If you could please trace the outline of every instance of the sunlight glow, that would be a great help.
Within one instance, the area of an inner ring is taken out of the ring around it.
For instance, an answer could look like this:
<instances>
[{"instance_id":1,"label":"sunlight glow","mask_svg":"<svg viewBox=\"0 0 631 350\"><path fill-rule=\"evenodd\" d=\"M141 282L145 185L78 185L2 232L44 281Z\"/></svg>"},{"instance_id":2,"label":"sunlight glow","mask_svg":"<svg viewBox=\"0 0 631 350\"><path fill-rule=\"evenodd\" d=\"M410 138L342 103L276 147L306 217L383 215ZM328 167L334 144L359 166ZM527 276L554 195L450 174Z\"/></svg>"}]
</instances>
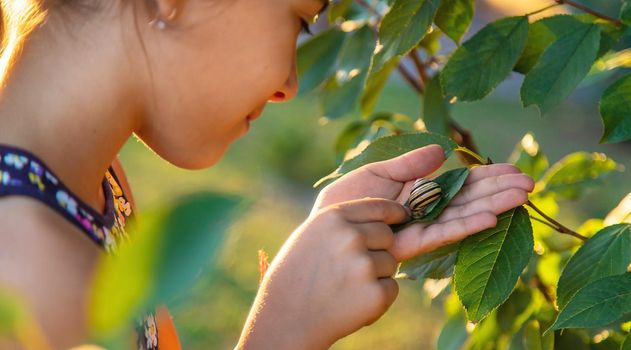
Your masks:
<instances>
[{"instance_id":1,"label":"sunlight glow","mask_svg":"<svg viewBox=\"0 0 631 350\"><path fill-rule=\"evenodd\" d=\"M35 0L0 0L4 9L1 28L2 38L2 48L0 52L0 82L4 82L16 58L19 54L25 39L32 30L44 20L45 16L45 12L40 8L39 3Z\"/></svg>"}]
</instances>

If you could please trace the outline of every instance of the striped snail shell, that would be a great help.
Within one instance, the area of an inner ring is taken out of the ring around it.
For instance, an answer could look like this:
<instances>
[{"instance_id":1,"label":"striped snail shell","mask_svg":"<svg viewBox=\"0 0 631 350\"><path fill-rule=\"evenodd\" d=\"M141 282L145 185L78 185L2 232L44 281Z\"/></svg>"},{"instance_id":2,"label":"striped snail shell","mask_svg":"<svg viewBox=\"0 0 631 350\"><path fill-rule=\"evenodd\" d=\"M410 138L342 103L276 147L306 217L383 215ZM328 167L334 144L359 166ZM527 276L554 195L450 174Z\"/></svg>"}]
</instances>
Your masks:
<instances>
[{"instance_id":1,"label":"striped snail shell","mask_svg":"<svg viewBox=\"0 0 631 350\"><path fill-rule=\"evenodd\" d=\"M420 218L424 213L426 208L435 201L440 199L442 192L440 186L434 182L424 178L420 178L415 181L411 189L409 198L406 204L410 209L412 214L412 218Z\"/></svg>"}]
</instances>

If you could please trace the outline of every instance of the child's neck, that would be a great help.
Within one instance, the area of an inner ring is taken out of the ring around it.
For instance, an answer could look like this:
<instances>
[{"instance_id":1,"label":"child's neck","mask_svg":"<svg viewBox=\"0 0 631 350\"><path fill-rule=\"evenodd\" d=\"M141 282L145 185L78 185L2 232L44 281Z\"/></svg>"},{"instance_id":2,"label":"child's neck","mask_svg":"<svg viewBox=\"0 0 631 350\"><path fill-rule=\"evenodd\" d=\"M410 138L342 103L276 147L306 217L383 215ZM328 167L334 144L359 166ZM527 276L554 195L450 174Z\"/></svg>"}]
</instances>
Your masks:
<instances>
[{"instance_id":1,"label":"child's neck","mask_svg":"<svg viewBox=\"0 0 631 350\"><path fill-rule=\"evenodd\" d=\"M133 102L133 95L125 85L132 74L125 71L125 64L115 60L118 54L115 48L101 47L98 39L91 43L83 37L77 39L80 43L60 43L58 38L42 30L32 33L17 63L10 74L0 95L0 143L10 144L27 149L42 159L59 177L65 184L83 200L98 210L104 206L100 185L105 172L123 145L138 125L139 112Z\"/></svg>"}]
</instances>

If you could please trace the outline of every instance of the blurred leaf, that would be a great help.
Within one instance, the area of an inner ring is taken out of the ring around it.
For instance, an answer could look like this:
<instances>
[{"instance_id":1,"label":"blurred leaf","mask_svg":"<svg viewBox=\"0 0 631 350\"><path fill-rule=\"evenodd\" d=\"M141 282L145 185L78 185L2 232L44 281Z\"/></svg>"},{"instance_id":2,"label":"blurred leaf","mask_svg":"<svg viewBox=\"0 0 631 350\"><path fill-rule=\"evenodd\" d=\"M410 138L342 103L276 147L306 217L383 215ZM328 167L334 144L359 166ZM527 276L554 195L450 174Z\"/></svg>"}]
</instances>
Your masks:
<instances>
[{"instance_id":1,"label":"blurred leaf","mask_svg":"<svg viewBox=\"0 0 631 350\"><path fill-rule=\"evenodd\" d=\"M585 243L572 257L563 271L558 283L557 294L557 303L560 308L564 308L576 292L589 283L604 277L621 274L627 271L627 267L631 261L631 225L627 224L620 224L607 227L601 230Z\"/></svg>"},{"instance_id":2,"label":"blurred leaf","mask_svg":"<svg viewBox=\"0 0 631 350\"><path fill-rule=\"evenodd\" d=\"M571 15L556 15L555 16L547 17L530 24L528 40L522 55L516 65L515 70L520 73L525 74L529 72L537 63L545 49L559 38L567 35L584 27L585 24L579 21Z\"/></svg>"},{"instance_id":3,"label":"blurred leaf","mask_svg":"<svg viewBox=\"0 0 631 350\"><path fill-rule=\"evenodd\" d=\"M393 158L418 148L433 144L437 144L441 146L445 153L445 158L448 158L452 152L457 146L454 141L441 135L430 133L405 134L380 138L371 143L366 149L357 156L351 159L344 161L335 171L318 181L313 187L317 187L321 184L337 178L364 165L371 163Z\"/></svg>"},{"instance_id":4,"label":"blurred leaf","mask_svg":"<svg viewBox=\"0 0 631 350\"><path fill-rule=\"evenodd\" d=\"M631 223L631 192L625 196L617 206L612 211L608 213L604 220L604 225L611 225L619 223Z\"/></svg>"},{"instance_id":5,"label":"blurred leaf","mask_svg":"<svg viewBox=\"0 0 631 350\"><path fill-rule=\"evenodd\" d=\"M347 14L351 8L352 4L353 4L353 0L340 0L336 2L330 2L328 13L328 19L331 24L335 23L338 18L345 19Z\"/></svg>"},{"instance_id":6,"label":"blurred leaf","mask_svg":"<svg viewBox=\"0 0 631 350\"><path fill-rule=\"evenodd\" d=\"M620 19L625 25L630 26L631 24L631 1L627 0L622 0L622 6L620 12Z\"/></svg>"},{"instance_id":7,"label":"blurred leaf","mask_svg":"<svg viewBox=\"0 0 631 350\"><path fill-rule=\"evenodd\" d=\"M447 320L442 329L437 340L437 344L436 346L437 350L460 350L468 337L468 333L466 327L467 322L463 311L458 302L453 311L447 310Z\"/></svg>"},{"instance_id":8,"label":"blurred leaf","mask_svg":"<svg viewBox=\"0 0 631 350\"><path fill-rule=\"evenodd\" d=\"M599 231L605 227L612 224L605 225L602 219L593 218L587 220L576 229L576 232L588 238L593 236Z\"/></svg>"},{"instance_id":9,"label":"blurred leaf","mask_svg":"<svg viewBox=\"0 0 631 350\"><path fill-rule=\"evenodd\" d=\"M441 82L445 95L449 98L454 96L463 101L479 100L487 95L501 82L508 77L524 48L528 34L528 19L524 16L501 19L486 26L456 50L441 73Z\"/></svg>"},{"instance_id":10,"label":"blurred leaf","mask_svg":"<svg viewBox=\"0 0 631 350\"><path fill-rule=\"evenodd\" d=\"M538 142L535 139L531 133L527 133L522 139L519 144L517 144L509 159L509 162L514 164L523 172L536 180L540 178L541 176L549 166L547 157L540 151Z\"/></svg>"},{"instance_id":11,"label":"blurred leaf","mask_svg":"<svg viewBox=\"0 0 631 350\"><path fill-rule=\"evenodd\" d=\"M356 120L351 123L345 127L338 137L335 144L335 149L336 157L339 161L343 161L345 153L350 149L354 147L358 144L362 137L368 130L370 126L366 121L362 120Z\"/></svg>"},{"instance_id":12,"label":"blurred leaf","mask_svg":"<svg viewBox=\"0 0 631 350\"><path fill-rule=\"evenodd\" d=\"M604 128L604 132L600 142L603 143L610 143L623 141L631 139L631 104L629 97L631 94L631 75L627 75L614 83L605 91L600 102L600 113L603 120Z\"/></svg>"},{"instance_id":13,"label":"blurred leaf","mask_svg":"<svg viewBox=\"0 0 631 350\"><path fill-rule=\"evenodd\" d=\"M363 90L366 78L366 72L363 72L341 85L336 83L329 87L324 91L322 96L323 112L324 116L333 119L338 118L352 111L357 104L358 99Z\"/></svg>"},{"instance_id":14,"label":"blurred leaf","mask_svg":"<svg viewBox=\"0 0 631 350\"><path fill-rule=\"evenodd\" d=\"M621 350L631 350L631 334L627 335L621 347Z\"/></svg>"},{"instance_id":15,"label":"blurred leaf","mask_svg":"<svg viewBox=\"0 0 631 350\"><path fill-rule=\"evenodd\" d=\"M376 74L391 60L406 54L411 50L416 47L427 32L432 22L440 4L440 0L396 0L390 10L382 19L379 30L379 43L381 47L379 51L373 57L372 69Z\"/></svg>"},{"instance_id":16,"label":"blurred leaf","mask_svg":"<svg viewBox=\"0 0 631 350\"><path fill-rule=\"evenodd\" d=\"M541 333L540 328L539 322L536 320L532 320L527 323L526 324L524 332L524 344L526 349L533 350L543 350Z\"/></svg>"},{"instance_id":17,"label":"blurred leaf","mask_svg":"<svg viewBox=\"0 0 631 350\"><path fill-rule=\"evenodd\" d=\"M518 207L500 215L496 226L471 236L462 241L460 247L455 267L455 289L462 303L466 308L468 320L479 321L508 298L512 291L520 275L528 263L533 252L533 242L532 229L527 210L522 207Z\"/></svg>"},{"instance_id":18,"label":"blurred leaf","mask_svg":"<svg viewBox=\"0 0 631 350\"><path fill-rule=\"evenodd\" d=\"M569 199L576 199L589 187L601 183L602 179L615 170L622 169L611 159L601 153L576 152L568 155L550 167L543 176L538 186L544 186L540 193L553 193L562 198Z\"/></svg>"},{"instance_id":19,"label":"blurred leaf","mask_svg":"<svg viewBox=\"0 0 631 350\"><path fill-rule=\"evenodd\" d=\"M0 289L0 345L13 349L12 345L20 345L19 349L32 350L39 350L52 349L34 315L29 308L26 300L17 293L2 286Z\"/></svg>"},{"instance_id":20,"label":"blurred leaf","mask_svg":"<svg viewBox=\"0 0 631 350\"><path fill-rule=\"evenodd\" d=\"M361 99L361 106L362 114L366 115L370 114L374 107L382 90L386 84L391 73L399 64L399 58L394 58L386 64L377 72L370 70Z\"/></svg>"},{"instance_id":21,"label":"blurred leaf","mask_svg":"<svg viewBox=\"0 0 631 350\"><path fill-rule=\"evenodd\" d=\"M424 48L428 55L435 55L439 53L441 46L440 42L443 35L443 32L437 28L432 27L425 36L419 43L418 47Z\"/></svg>"},{"instance_id":22,"label":"blurred leaf","mask_svg":"<svg viewBox=\"0 0 631 350\"><path fill-rule=\"evenodd\" d=\"M449 135L449 119L450 121L449 105L448 101L443 96L442 89L440 85L440 80L438 74L429 81L426 87L423 104L423 120L428 131L447 136Z\"/></svg>"},{"instance_id":23,"label":"blurred leaf","mask_svg":"<svg viewBox=\"0 0 631 350\"><path fill-rule=\"evenodd\" d=\"M212 260L223 240L223 236L240 201L237 197L207 193L201 193L186 197L165 210L156 212L152 215L143 216L143 226L133 235L134 241L121 247L115 256L104 256L98 265L92 286L89 313L89 322L91 330L98 336L106 336L126 326L128 321L153 305L166 301L178 293L191 287L202 269Z\"/></svg>"},{"instance_id":24,"label":"blurred leaf","mask_svg":"<svg viewBox=\"0 0 631 350\"><path fill-rule=\"evenodd\" d=\"M545 114L560 103L574 90L587 74L595 60L599 49L601 28L598 24L586 24L577 20L578 29L559 37L549 46L545 49L538 62L528 73L525 78L521 90L522 103L524 107L534 104L538 106L541 114Z\"/></svg>"},{"instance_id":25,"label":"blurred leaf","mask_svg":"<svg viewBox=\"0 0 631 350\"><path fill-rule=\"evenodd\" d=\"M562 332L554 332L555 336L555 350L589 350L588 340L584 338L576 332L571 330L566 330Z\"/></svg>"},{"instance_id":26,"label":"blurred leaf","mask_svg":"<svg viewBox=\"0 0 631 350\"><path fill-rule=\"evenodd\" d=\"M314 89L320 85L334 73L338 54L346 38L346 33L334 27L322 32L299 47L297 53L297 70L300 77L300 93L306 93Z\"/></svg>"},{"instance_id":27,"label":"blurred leaf","mask_svg":"<svg viewBox=\"0 0 631 350\"><path fill-rule=\"evenodd\" d=\"M443 0L436 15L435 22L438 27L457 44L459 44L460 40L467 30L472 20L474 12L474 0Z\"/></svg>"},{"instance_id":28,"label":"blurred leaf","mask_svg":"<svg viewBox=\"0 0 631 350\"><path fill-rule=\"evenodd\" d=\"M470 335L470 341L468 345L468 350L484 350L497 349L498 347L496 343L500 335L500 331L497 319L497 312L494 311L489 314L489 316L477 324Z\"/></svg>"},{"instance_id":29,"label":"blurred leaf","mask_svg":"<svg viewBox=\"0 0 631 350\"><path fill-rule=\"evenodd\" d=\"M624 316L631 313L631 273L625 273L625 274L607 277L591 282L577 292L560 312L558 317L554 323L546 332L559 329L568 328L587 328L602 327L619 320Z\"/></svg>"},{"instance_id":30,"label":"blurred leaf","mask_svg":"<svg viewBox=\"0 0 631 350\"><path fill-rule=\"evenodd\" d=\"M533 313L533 306L534 300L533 295L530 289L521 284L516 288L515 288L508 298L497 310L497 319L500 330L504 333L513 333L519 330Z\"/></svg>"},{"instance_id":31,"label":"blurred leaf","mask_svg":"<svg viewBox=\"0 0 631 350\"><path fill-rule=\"evenodd\" d=\"M404 278L413 280L425 278L440 279L450 277L453 273L453 266L456 259L458 244L450 244L420 255L414 258L402 262L395 277L396 278Z\"/></svg>"}]
</instances>

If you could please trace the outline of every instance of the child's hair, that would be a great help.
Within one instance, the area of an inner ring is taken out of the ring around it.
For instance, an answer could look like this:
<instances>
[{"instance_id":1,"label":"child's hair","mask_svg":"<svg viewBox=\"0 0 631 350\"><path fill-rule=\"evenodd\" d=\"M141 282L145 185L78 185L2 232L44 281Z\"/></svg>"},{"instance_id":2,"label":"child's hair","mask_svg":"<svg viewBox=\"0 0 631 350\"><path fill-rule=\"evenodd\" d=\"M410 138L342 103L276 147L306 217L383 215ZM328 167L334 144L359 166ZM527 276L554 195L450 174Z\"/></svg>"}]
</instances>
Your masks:
<instances>
[{"instance_id":1,"label":"child's hair","mask_svg":"<svg viewBox=\"0 0 631 350\"><path fill-rule=\"evenodd\" d=\"M19 54L23 43L28 34L44 20L45 14L42 4L39 0L0 0L0 46L0 84L3 84L11 68ZM61 3L65 0L59 0Z\"/></svg>"}]
</instances>

